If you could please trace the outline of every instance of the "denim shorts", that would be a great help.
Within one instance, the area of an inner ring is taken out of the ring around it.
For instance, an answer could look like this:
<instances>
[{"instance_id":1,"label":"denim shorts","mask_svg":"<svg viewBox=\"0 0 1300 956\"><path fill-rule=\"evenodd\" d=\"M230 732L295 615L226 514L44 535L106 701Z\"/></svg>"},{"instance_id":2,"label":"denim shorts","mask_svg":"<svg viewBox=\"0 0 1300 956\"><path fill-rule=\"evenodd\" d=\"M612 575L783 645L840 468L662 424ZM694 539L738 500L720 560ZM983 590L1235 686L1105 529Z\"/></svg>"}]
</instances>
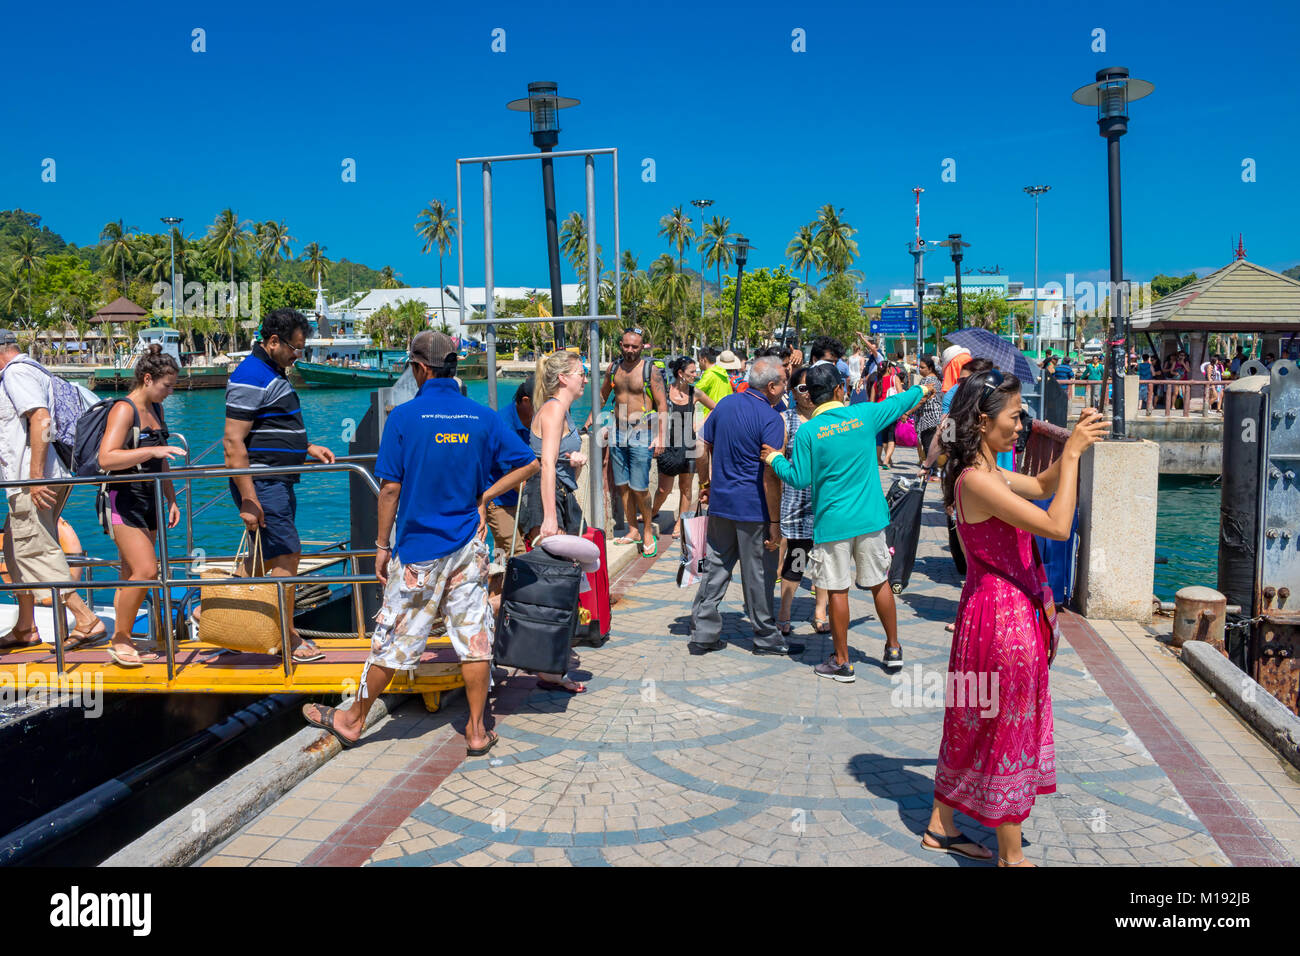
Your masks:
<instances>
[{"instance_id":1,"label":"denim shorts","mask_svg":"<svg viewBox=\"0 0 1300 956\"><path fill-rule=\"evenodd\" d=\"M296 510L296 496L293 484L275 479L254 479L254 487L264 514L265 527L261 529L261 545L263 557L268 559L285 555L301 553L302 547L295 524ZM237 508L242 504L242 498L235 483L232 479L228 485Z\"/></svg>"},{"instance_id":2,"label":"denim shorts","mask_svg":"<svg viewBox=\"0 0 1300 956\"><path fill-rule=\"evenodd\" d=\"M641 492L648 491L651 456L651 441L652 431L644 426L616 432L614 442L610 448L614 485L630 487L634 491Z\"/></svg>"}]
</instances>

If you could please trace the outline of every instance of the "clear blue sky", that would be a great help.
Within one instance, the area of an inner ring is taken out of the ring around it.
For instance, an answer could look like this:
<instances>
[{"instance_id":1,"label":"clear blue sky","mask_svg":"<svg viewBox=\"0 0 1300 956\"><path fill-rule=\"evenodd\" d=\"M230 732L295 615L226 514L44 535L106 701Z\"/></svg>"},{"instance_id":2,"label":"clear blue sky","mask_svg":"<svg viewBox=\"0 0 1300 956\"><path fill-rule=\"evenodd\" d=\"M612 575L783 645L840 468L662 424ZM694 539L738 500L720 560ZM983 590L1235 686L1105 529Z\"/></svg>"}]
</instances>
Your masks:
<instances>
[{"instance_id":1,"label":"clear blue sky","mask_svg":"<svg viewBox=\"0 0 1300 956\"><path fill-rule=\"evenodd\" d=\"M1300 45L1300 13L1294 3L1098 3L1045 10L1031 3L784 3L528 4L506 0L491 4L228 3L189 9L177 3L23 5L9 9L0 46L7 83L0 154L0 207L29 209L69 240L88 245L111 218L156 231L159 215L183 215L185 232L201 235L221 207L233 205L242 219L284 218L299 243L319 241L332 257L394 267L408 284L437 284L437 259L421 255L412 225L423 204L435 197L455 203L455 158L531 150L526 116L503 108L535 79L553 79L582 105L564 114L561 147L618 146L621 155L622 238L645 266L668 246L656 235L660 215L703 196L757 247L750 266L779 265L791 235L829 201L859 230L860 267L874 300L911 280L912 186L924 186L922 230L931 240L959 230L972 244L966 265L994 266L1028 281L1033 265L1032 201L1020 189L1031 182L1054 186L1041 204L1040 281L1103 277L1107 264L1105 149L1092 112L1069 98L1103 66L1119 64L1156 84L1155 94L1133 106L1130 134L1122 139L1126 273L1134 278L1222 266L1241 231L1251 260L1278 270L1300 262L1296 50ZM538 165L499 166L496 217L498 285L545 285L547 281ZM467 283L481 283L481 200L476 172L466 179ZM584 207L581 160L558 165L560 216ZM609 264L612 247L608 161L598 165L600 241ZM952 265L931 254L926 276L938 279ZM206 29L207 53L190 52L194 27ZM357 160L357 183L340 181L345 156ZM57 182L40 181L43 158L57 160ZM506 30L506 53L491 52L492 29ZM806 30L807 53L791 52L793 29ZM941 182L943 159L956 159L956 183ZM1106 53L1091 51L1093 28L1106 30ZM642 182L641 161L654 158L657 181ZM1242 182L1242 160L1257 163L1257 182ZM448 284L456 280L454 253L445 263Z\"/></svg>"}]
</instances>

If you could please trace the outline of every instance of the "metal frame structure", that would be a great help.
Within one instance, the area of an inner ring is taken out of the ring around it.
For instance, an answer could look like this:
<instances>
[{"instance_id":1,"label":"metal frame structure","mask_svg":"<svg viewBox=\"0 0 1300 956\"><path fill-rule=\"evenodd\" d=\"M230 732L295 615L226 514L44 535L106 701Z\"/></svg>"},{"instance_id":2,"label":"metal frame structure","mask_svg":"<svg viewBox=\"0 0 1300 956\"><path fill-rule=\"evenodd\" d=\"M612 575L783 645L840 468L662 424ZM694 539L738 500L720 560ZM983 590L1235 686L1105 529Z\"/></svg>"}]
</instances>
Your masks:
<instances>
[{"instance_id":1,"label":"metal frame structure","mask_svg":"<svg viewBox=\"0 0 1300 956\"><path fill-rule=\"evenodd\" d=\"M618 183L618 149L609 147L456 159L457 228L462 240L464 235L462 179L462 165L476 164L481 166L483 192L485 319L475 320L464 319L465 280L464 242L458 243L458 277L463 326L485 326L489 403L493 409L497 409L496 338L495 324L492 163L562 158L580 156L585 158L588 314L573 320L586 322L588 327L588 366L591 371L591 415L594 429L601 409L600 390L597 383L600 375L599 322L621 320L621 258ZM596 246L595 159L596 155L611 155L614 235L615 311L613 315L599 315L599 279L596 266ZM590 525L604 527L603 472L594 458L588 468L590 487ZM507 324L530 324L549 321L567 322L561 301L554 317L512 317Z\"/></svg>"}]
</instances>

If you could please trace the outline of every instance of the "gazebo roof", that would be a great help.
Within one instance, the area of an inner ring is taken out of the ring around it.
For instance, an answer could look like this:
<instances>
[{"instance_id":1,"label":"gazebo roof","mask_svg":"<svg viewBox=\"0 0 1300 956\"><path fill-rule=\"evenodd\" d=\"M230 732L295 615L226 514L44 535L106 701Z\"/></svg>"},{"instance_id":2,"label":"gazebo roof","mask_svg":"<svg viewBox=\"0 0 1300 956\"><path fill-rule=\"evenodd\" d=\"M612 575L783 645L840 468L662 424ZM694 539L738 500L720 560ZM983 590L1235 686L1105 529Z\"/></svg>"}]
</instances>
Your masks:
<instances>
[{"instance_id":1,"label":"gazebo roof","mask_svg":"<svg viewBox=\"0 0 1300 956\"><path fill-rule=\"evenodd\" d=\"M1228 265L1179 289L1132 315L1131 326L1134 331L1146 332L1171 331L1252 332L1300 332L1300 282L1242 259L1237 259Z\"/></svg>"},{"instance_id":2,"label":"gazebo roof","mask_svg":"<svg viewBox=\"0 0 1300 956\"><path fill-rule=\"evenodd\" d=\"M124 296L120 297L102 308L88 320L92 323L137 321L148 314L146 310Z\"/></svg>"}]
</instances>

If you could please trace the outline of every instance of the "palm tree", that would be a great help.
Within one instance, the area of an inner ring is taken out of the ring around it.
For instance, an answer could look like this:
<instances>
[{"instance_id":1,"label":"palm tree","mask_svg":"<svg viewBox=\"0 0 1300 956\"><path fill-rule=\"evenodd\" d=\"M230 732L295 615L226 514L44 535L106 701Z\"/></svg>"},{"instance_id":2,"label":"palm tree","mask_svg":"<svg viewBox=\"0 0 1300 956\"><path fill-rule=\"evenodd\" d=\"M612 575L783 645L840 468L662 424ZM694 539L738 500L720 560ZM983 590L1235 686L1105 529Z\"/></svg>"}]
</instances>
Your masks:
<instances>
[{"instance_id":1,"label":"palm tree","mask_svg":"<svg viewBox=\"0 0 1300 956\"><path fill-rule=\"evenodd\" d=\"M138 256L139 277L149 284L170 281L171 251L168 237L164 235L150 235Z\"/></svg>"},{"instance_id":2,"label":"palm tree","mask_svg":"<svg viewBox=\"0 0 1300 956\"><path fill-rule=\"evenodd\" d=\"M0 314L19 316L24 310L25 305L30 299L25 291L21 267L15 259L9 259L0 264Z\"/></svg>"},{"instance_id":3,"label":"palm tree","mask_svg":"<svg viewBox=\"0 0 1300 956\"><path fill-rule=\"evenodd\" d=\"M810 223L802 226L787 247L785 254L796 271L802 268L805 272L805 285L809 285L810 271L814 268L820 270L824 264L824 255L814 233L814 225Z\"/></svg>"},{"instance_id":4,"label":"palm tree","mask_svg":"<svg viewBox=\"0 0 1300 956\"><path fill-rule=\"evenodd\" d=\"M296 238L291 236L284 221L270 221L260 224L257 242L258 251L260 255L259 263L264 278L266 260L274 261L276 266L276 275L278 279L280 262L291 257L291 243L296 242Z\"/></svg>"},{"instance_id":5,"label":"palm tree","mask_svg":"<svg viewBox=\"0 0 1300 956\"><path fill-rule=\"evenodd\" d=\"M720 291L721 287L721 270L729 269L734 259L734 251L731 242L735 234L730 232L730 218L714 216L711 221L702 227L702 232L697 248L704 256L704 267L715 266L717 271L717 283Z\"/></svg>"},{"instance_id":6,"label":"palm tree","mask_svg":"<svg viewBox=\"0 0 1300 956\"><path fill-rule=\"evenodd\" d=\"M829 202L818 210L816 240L823 252L825 262L831 273L844 273L858 256L858 244L851 237L858 231L842 219L843 209L836 210Z\"/></svg>"},{"instance_id":7,"label":"palm tree","mask_svg":"<svg viewBox=\"0 0 1300 956\"><path fill-rule=\"evenodd\" d=\"M131 230L136 227L126 227L120 218L117 222L108 222L101 231L100 239L105 245L105 260L108 267L119 269L121 280L121 295L127 295L126 270L132 257L132 249L129 241Z\"/></svg>"},{"instance_id":8,"label":"palm tree","mask_svg":"<svg viewBox=\"0 0 1300 956\"><path fill-rule=\"evenodd\" d=\"M401 284L397 278L392 269L390 265L385 265L380 272L381 280L380 287L384 289L391 289L400 288Z\"/></svg>"},{"instance_id":9,"label":"palm tree","mask_svg":"<svg viewBox=\"0 0 1300 956\"><path fill-rule=\"evenodd\" d=\"M439 265L439 286L441 303L441 291L444 287L443 270L443 256L449 251L456 236L455 209L446 207L440 200L434 199L421 211L414 226L415 231L424 239L422 253L426 254L436 247L438 251Z\"/></svg>"},{"instance_id":10,"label":"palm tree","mask_svg":"<svg viewBox=\"0 0 1300 956\"><path fill-rule=\"evenodd\" d=\"M684 272L684 250L695 237L691 217L684 214L683 207L679 206L673 209L671 213L662 217L659 221L660 227L659 236L667 238L670 245L675 246L678 251L678 272Z\"/></svg>"},{"instance_id":11,"label":"palm tree","mask_svg":"<svg viewBox=\"0 0 1300 956\"><path fill-rule=\"evenodd\" d=\"M27 283L27 323L30 328L32 322L32 270L38 271L44 267L45 261L44 257L40 255L34 235L30 233L26 233L15 239L11 248L12 258L16 267L25 271Z\"/></svg>"},{"instance_id":12,"label":"palm tree","mask_svg":"<svg viewBox=\"0 0 1300 956\"><path fill-rule=\"evenodd\" d=\"M218 270L224 262L228 267L230 278L230 297L235 298L235 266L248 241L248 234L245 227L249 225L248 221L240 222L232 209L228 207L220 212L209 229L207 239Z\"/></svg>"},{"instance_id":13,"label":"palm tree","mask_svg":"<svg viewBox=\"0 0 1300 956\"><path fill-rule=\"evenodd\" d=\"M585 221L583 216L575 210L561 224L559 236L562 252L574 270L580 283L584 277L587 245Z\"/></svg>"},{"instance_id":14,"label":"palm tree","mask_svg":"<svg viewBox=\"0 0 1300 956\"><path fill-rule=\"evenodd\" d=\"M639 311L651 291L650 283L645 272L638 269L638 261L630 250L624 250L622 266L622 284L621 295L624 308L630 310L629 320L636 325Z\"/></svg>"},{"instance_id":15,"label":"palm tree","mask_svg":"<svg viewBox=\"0 0 1300 956\"><path fill-rule=\"evenodd\" d=\"M327 278L331 262L324 254L327 248L313 242L304 247L299 259L308 262L308 277L314 284L321 285Z\"/></svg>"},{"instance_id":16,"label":"palm tree","mask_svg":"<svg viewBox=\"0 0 1300 956\"><path fill-rule=\"evenodd\" d=\"M669 254L663 253L655 260L650 269L651 287L656 300L660 307L667 309L670 315L669 328L674 327L676 311L685 304L689 291L689 282L686 276L678 267L678 263Z\"/></svg>"}]
</instances>

